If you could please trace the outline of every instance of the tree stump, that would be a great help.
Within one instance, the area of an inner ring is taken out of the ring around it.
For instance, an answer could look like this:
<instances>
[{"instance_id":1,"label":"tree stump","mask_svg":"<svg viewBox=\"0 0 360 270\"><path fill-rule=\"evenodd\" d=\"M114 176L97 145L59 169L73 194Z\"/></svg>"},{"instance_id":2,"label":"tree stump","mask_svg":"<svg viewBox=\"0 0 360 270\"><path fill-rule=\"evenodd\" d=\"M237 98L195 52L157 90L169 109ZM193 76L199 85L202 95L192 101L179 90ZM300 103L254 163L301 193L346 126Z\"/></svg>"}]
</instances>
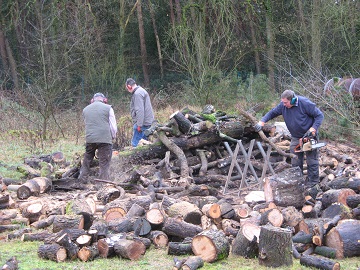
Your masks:
<instances>
[{"instance_id":1,"label":"tree stump","mask_svg":"<svg viewBox=\"0 0 360 270\"><path fill-rule=\"evenodd\" d=\"M220 230L206 230L208 231L203 231L195 236L192 241L192 247L193 253L197 256L201 257L204 261L208 262L212 262L226 258L229 254L230 249L230 245L224 233Z\"/></svg>"},{"instance_id":2,"label":"tree stump","mask_svg":"<svg viewBox=\"0 0 360 270\"><path fill-rule=\"evenodd\" d=\"M270 225L266 225L261 227L259 243L259 264L268 267L273 267L288 266L292 265L292 232L287 229L278 228Z\"/></svg>"},{"instance_id":3,"label":"tree stump","mask_svg":"<svg viewBox=\"0 0 360 270\"><path fill-rule=\"evenodd\" d=\"M63 262L65 261L67 257L66 253L66 249L58 244L54 243L56 244L44 244L39 246L38 251L38 256L43 259L46 259L51 260L57 262Z\"/></svg>"},{"instance_id":4,"label":"tree stump","mask_svg":"<svg viewBox=\"0 0 360 270\"><path fill-rule=\"evenodd\" d=\"M358 237L360 234L360 220L346 219L346 220L342 220L338 222L337 226L330 230L330 232L326 236L325 241L325 245L331 248L336 248L336 258L341 259L347 257L360 256L360 242L358 241Z\"/></svg>"}]
</instances>

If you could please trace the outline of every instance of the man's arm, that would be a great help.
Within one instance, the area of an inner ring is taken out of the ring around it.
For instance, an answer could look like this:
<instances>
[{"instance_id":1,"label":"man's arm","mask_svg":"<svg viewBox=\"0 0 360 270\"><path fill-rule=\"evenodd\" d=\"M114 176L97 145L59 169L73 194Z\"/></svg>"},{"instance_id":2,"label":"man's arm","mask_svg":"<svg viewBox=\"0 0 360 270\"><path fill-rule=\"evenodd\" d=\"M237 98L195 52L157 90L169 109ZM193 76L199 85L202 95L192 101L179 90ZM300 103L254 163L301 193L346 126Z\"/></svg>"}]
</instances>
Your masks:
<instances>
[{"instance_id":1,"label":"man's arm","mask_svg":"<svg viewBox=\"0 0 360 270\"><path fill-rule=\"evenodd\" d=\"M144 100L143 96L137 93L135 93L134 100L134 107L136 114L136 122L137 126L142 126L144 121Z\"/></svg>"},{"instance_id":2,"label":"man's arm","mask_svg":"<svg viewBox=\"0 0 360 270\"><path fill-rule=\"evenodd\" d=\"M111 106L109 113L109 120L110 130L112 138L113 139L117 138L116 137L117 131L117 125L115 116L113 108Z\"/></svg>"}]
</instances>

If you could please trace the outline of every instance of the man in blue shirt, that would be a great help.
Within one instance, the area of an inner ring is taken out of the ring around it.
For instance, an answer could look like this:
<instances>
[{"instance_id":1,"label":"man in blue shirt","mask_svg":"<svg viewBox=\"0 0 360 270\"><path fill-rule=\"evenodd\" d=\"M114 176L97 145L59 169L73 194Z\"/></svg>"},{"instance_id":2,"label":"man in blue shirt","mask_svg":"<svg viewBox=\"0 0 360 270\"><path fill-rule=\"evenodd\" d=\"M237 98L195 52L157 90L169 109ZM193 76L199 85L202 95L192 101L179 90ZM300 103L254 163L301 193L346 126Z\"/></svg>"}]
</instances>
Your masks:
<instances>
[{"instance_id":1,"label":"man in blue shirt","mask_svg":"<svg viewBox=\"0 0 360 270\"><path fill-rule=\"evenodd\" d=\"M304 152L296 152L295 154L295 148L301 139L307 132L311 132L316 137L319 129L324 117L324 115L316 105L307 98L302 96L296 96L294 92L290 90L285 90L281 96L281 102L274 108L267 113L265 115L254 127L257 132L261 130L265 123L278 116L282 115L291 136L290 152L296 155L298 157L292 159L291 163L293 167L299 166L303 171ZM307 187L311 187L319 183L319 156L318 149L313 149L315 150L305 152L306 153L307 171L308 171L306 185Z\"/></svg>"}]
</instances>

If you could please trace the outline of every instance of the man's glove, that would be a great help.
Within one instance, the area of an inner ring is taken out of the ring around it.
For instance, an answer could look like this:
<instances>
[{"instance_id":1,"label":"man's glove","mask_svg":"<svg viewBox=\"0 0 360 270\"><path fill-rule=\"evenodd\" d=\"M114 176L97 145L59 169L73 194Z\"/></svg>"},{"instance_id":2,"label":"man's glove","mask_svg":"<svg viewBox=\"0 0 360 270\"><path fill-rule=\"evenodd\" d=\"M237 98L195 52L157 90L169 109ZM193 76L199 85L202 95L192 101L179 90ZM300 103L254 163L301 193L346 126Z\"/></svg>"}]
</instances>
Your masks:
<instances>
[{"instance_id":1,"label":"man's glove","mask_svg":"<svg viewBox=\"0 0 360 270\"><path fill-rule=\"evenodd\" d=\"M138 132L142 132L141 127L142 126L137 126L137 130Z\"/></svg>"},{"instance_id":2,"label":"man's glove","mask_svg":"<svg viewBox=\"0 0 360 270\"><path fill-rule=\"evenodd\" d=\"M257 133L258 132L262 130L262 126L258 123L254 125L254 129Z\"/></svg>"}]
</instances>

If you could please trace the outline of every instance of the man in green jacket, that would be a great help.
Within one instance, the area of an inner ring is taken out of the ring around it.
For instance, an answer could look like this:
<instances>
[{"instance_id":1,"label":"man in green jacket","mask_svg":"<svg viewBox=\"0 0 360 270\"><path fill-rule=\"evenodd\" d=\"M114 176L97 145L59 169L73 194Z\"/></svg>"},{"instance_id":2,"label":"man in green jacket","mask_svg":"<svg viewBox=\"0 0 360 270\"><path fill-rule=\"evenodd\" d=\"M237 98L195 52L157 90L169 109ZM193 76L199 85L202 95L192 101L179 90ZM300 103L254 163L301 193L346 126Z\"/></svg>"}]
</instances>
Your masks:
<instances>
[{"instance_id":1,"label":"man in green jacket","mask_svg":"<svg viewBox=\"0 0 360 270\"><path fill-rule=\"evenodd\" d=\"M109 172L112 155L112 140L116 138L117 128L116 120L113 109L110 105L107 104L107 99L103 93L96 93L93 97L90 104L83 109L83 116L85 123L85 133L86 147L84 157L80 171L79 179L84 183L87 183L90 170L90 165L95 156L95 151L98 150L97 154L99 161L99 179L109 180Z\"/></svg>"}]
</instances>

